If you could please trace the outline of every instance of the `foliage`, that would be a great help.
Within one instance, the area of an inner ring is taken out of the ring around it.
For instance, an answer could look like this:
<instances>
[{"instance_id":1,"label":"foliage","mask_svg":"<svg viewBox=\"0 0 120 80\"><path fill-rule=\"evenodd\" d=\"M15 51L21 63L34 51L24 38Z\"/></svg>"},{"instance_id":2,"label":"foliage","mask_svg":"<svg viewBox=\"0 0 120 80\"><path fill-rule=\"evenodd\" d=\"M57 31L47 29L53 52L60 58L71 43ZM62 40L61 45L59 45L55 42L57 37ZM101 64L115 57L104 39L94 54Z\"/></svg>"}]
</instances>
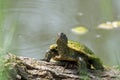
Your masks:
<instances>
[{"instance_id":1,"label":"foliage","mask_svg":"<svg viewBox=\"0 0 120 80\"><path fill-rule=\"evenodd\" d=\"M6 67L5 67L6 53L8 52L11 45L11 44L15 30L15 25L13 20L13 23L10 24L13 24L8 26L10 27L6 27L4 23L5 17L6 15L5 10L6 5L7 6L9 6L5 3L9 1L6 0L0 0L0 80L8 80L8 72ZM8 31L6 31L6 28L8 28Z\"/></svg>"}]
</instances>

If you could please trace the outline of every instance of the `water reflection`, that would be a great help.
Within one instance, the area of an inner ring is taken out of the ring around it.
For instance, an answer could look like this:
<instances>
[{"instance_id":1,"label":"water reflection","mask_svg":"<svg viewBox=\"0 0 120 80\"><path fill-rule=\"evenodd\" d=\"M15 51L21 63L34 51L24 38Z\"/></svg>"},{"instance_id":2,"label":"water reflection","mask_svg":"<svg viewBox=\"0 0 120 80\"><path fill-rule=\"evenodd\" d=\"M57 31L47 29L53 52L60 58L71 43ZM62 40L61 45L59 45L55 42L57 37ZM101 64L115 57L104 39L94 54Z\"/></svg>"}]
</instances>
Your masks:
<instances>
[{"instance_id":1,"label":"water reflection","mask_svg":"<svg viewBox=\"0 0 120 80\"><path fill-rule=\"evenodd\" d=\"M102 15L101 16L100 8L99 10L101 3L100 5L99 1L93 0L94 1L76 0L34 0L36 1L32 0L13 0L9 1L6 1L4 9L5 16L5 22L6 20L10 22L14 17L17 21L16 30L13 41L12 42L11 48L11 52L15 53L19 55L33 57L38 59L43 57L45 52L48 48L50 44L54 43L56 38L56 34L59 32L64 32L69 38L70 39L80 42L84 43L85 44L97 54L95 55L97 55L103 59L106 64L111 64L115 64L113 59L112 61L111 57L115 58L113 57L115 56L109 56L114 53L112 50L116 50L119 46L120 45L115 46L111 46L110 42L111 43L114 42L115 39L115 38L119 38L119 32L114 31L107 31L95 29L97 25L106 20L108 20L106 16ZM78 25L86 25L89 30L89 32L87 34L83 35L76 35L71 33L70 29ZM109 17L112 18L111 13L110 15L108 14ZM119 43L119 41L116 41L115 44ZM108 62L109 59L109 63Z\"/></svg>"}]
</instances>

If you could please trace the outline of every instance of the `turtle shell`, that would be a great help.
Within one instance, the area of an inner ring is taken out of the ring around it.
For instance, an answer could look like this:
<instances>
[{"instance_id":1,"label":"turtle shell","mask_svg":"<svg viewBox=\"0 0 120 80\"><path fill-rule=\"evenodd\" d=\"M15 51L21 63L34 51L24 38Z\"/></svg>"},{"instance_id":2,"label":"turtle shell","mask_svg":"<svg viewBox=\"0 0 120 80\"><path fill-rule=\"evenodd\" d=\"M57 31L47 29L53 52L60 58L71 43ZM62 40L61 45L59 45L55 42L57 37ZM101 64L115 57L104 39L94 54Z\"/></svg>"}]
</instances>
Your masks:
<instances>
[{"instance_id":1,"label":"turtle shell","mask_svg":"<svg viewBox=\"0 0 120 80\"><path fill-rule=\"evenodd\" d=\"M68 42L68 46L70 50L71 49L80 53L81 54L82 53L86 55L91 55L91 56L95 54L89 49L89 48L82 44L74 41L69 40ZM54 44L50 45L50 50L55 49L57 49L57 44Z\"/></svg>"},{"instance_id":2,"label":"turtle shell","mask_svg":"<svg viewBox=\"0 0 120 80\"><path fill-rule=\"evenodd\" d=\"M69 40L68 42L68 46L69 48L79 52L87 55L87 54L90 55L94 55L94 54L89 48L82 44L74 41Z\"/></svg>"}]
</instances>

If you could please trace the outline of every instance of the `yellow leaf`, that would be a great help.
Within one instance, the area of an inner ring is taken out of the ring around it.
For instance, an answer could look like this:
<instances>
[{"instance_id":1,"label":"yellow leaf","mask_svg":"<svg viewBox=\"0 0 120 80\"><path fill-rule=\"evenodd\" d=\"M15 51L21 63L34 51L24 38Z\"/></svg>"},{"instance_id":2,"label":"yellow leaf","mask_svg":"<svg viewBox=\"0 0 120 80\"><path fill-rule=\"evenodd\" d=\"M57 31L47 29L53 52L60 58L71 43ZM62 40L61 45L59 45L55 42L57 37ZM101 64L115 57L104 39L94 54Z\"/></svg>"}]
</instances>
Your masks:
<instances>
[{"instance_id":1,"label":"yellow leaf","mask_svg":"<svg viewBox=\"0 0 120 80\"><path fill-rule=\"evenodd\" d=\"M89 31L88 30L88 29L82 26L77 26L79 27L72 28L71 31L77 34L84 34Z\"/></svg>"}]
</instances>

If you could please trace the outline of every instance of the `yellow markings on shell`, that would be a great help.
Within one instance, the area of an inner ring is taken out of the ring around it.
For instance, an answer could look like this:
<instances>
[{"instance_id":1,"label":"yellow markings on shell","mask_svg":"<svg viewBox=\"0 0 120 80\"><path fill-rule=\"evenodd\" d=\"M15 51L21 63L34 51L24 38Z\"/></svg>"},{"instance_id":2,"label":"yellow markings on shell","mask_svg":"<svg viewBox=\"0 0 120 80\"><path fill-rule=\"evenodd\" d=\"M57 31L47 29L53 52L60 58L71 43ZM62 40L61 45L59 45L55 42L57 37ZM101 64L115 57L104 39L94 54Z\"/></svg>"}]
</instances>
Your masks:
<instances>
[{"instance_id":1,"label":"yellow markings on shell","mask_svg":"<svg viewBox=\"0 0 120 80\"><path fill-rule=\"evenodd\" d=\"M57 45L58 44L52 44L52 46L51 44L49 48L52 49L56 49Z\"/></svg>"},{"instance_id":2,"label":"yellow markings on shell","mask_svg":"<svg viewBox=\"0 0 120 80\"><path fill-rule=\"evenodd\" d=\"M74 49L75 50L80 51L84 50L85 47L83 47L85 46L81 44L81 45L76 42L72 41L68 41L68 45L69 47Z\"/></svg>"}]
</instances>

